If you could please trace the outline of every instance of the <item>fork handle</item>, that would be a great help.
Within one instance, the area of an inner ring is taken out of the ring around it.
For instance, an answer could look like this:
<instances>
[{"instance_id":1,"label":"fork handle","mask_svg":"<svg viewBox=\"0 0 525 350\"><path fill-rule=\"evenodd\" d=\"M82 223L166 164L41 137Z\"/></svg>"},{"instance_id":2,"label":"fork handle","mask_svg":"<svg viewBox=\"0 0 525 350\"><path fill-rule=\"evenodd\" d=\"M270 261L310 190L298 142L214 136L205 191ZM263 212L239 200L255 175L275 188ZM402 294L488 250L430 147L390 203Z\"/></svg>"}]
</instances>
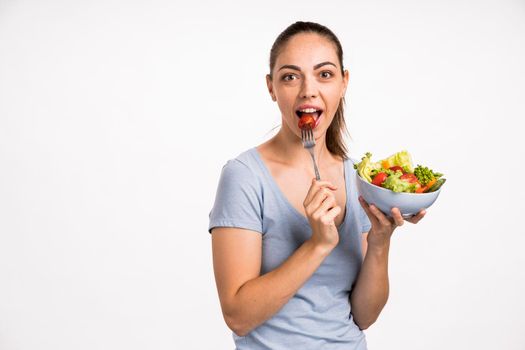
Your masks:
<instances>
[{"instance_id":1,"label":"fork handle","mask_svg":"<svg viewBox=\"0 0 525 350\"><path fill-rule=\"evenodd\" d=\"M316 180L319 181L320 179L320 177L318 169L315 158L314 153L312 148L307 149L309 150L310 155L311 155L314 167L315 177L316 175Z\"/></svg>"}]
</instances>

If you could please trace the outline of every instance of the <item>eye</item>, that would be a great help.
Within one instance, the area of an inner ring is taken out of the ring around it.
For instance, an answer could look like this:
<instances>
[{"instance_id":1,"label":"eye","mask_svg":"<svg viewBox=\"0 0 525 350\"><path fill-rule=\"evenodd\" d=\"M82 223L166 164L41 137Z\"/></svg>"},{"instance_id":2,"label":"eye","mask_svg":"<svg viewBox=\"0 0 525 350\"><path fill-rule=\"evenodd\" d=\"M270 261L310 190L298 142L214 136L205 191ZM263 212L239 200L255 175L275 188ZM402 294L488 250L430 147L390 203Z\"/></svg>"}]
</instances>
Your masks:
<instances>
[{"instance_id":1,"label":"eye","mask_svg":"<svg viewBox=\"0 0 525 350\"><path fill-rule=\"evenodd\" d=\"M283 75L281 79L284 81L292 81L297 79L297 76L294 74L287 74Z\"/></svg>"},{"instance_id":2,"label":"eye","mask_svg":"<svg viewBox=\"0 0 525 350\"><path fill-rule=\"evenodd\" d=\"M325 79L331 78L333 75L333 73L329 71L324 71L320 73L320 76Z\"/></svg>"}]
</instances>

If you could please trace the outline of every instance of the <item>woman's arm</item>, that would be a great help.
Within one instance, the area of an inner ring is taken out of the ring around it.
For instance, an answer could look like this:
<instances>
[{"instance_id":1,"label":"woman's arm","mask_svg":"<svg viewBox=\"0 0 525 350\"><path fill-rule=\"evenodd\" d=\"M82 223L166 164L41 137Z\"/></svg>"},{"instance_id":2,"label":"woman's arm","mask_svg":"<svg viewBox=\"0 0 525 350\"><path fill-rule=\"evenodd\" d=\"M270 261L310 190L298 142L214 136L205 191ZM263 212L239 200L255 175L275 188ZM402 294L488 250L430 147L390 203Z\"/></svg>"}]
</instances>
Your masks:
<instances>
[{"instance_id":1,"label":"woman's arm","mask_svg":"<svg viewBox=\"0 0 525 350\"><path fill-rule=\"evenodd\" d=\"M360 202L371 222L372 226L370 232L365 235L363 245L364 260L356 283L352 291L350 302L352 306L352 313L355 323L362 329L366 329L376 321L388 299L389 291L388 264L388 257L390 245L390 239L395 227L403 225L404 221L399 210L395 208L392 209L392 219L387 218L378 208L372 205L368 205L361 197ZM426 211L422 210L417 215L412 218L406 220L412 223L416 223L424 217Z\"/></svg>"},{"instance_id":2,"label":"woman's arm","mask_svg":"<svg viewBox=\"0 0 525 350\"><path fill-rule=\"evenodd\" d=\"M331 250L318 245L309 240L304 243L279 267L270 272L260 276L262 239L260 233L236 228L217 228L212 231L213 256L215 276L224 318L229 328L239 336L243 336L278 312L282 307L313 274Z\"/></svg>"},{"instance_id":3,"label":"woman's arm","mask_svg":"<svg viewBox=\"0 0 525 350\"><path fill-rule=\"evenodd\" d=\"M350 300L352 307L352 313L355 322L362 330L367 328L375 322L387 301L389 293L388 264L389 242L385 245L383 249L369 247L367 243L368 233L363 236L363 248L364 259L357 281L352 291Z\"/></svg>"},{"instance_id":4,"label":"woman's arm","mask_svg":"<svg viewBox=\"0 0 525 350\"><path fill-rule=\"evenodd\" d=\"M312 236L306 241L279 267L261 276L262 238L260 233L244 229L219 227L212 230L212 246L215 277L224 318L228 326L239 336L243 336L278 312L282 307L313 274L337 244L339 236L334 222L335 217L341 212L341 208L337 206L334 193L335 187L327 181L313 181L303 204L312 229Z\"/></svg>"}]
</instances>

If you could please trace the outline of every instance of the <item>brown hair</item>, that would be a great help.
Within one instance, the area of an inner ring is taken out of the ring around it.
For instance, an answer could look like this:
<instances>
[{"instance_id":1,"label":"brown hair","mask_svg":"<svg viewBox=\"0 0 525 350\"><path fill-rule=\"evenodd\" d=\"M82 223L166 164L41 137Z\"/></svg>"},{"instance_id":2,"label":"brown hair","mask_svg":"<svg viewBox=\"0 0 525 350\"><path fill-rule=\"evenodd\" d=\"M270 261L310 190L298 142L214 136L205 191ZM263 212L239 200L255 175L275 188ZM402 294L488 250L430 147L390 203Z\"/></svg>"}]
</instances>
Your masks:
<instances>
[{"instance_id":1,"label":"brown hair","mask_svg":"<svg viewBox=\"0 0 525 350\"><path fill-rule=\"evenodd\" d=\"M314 33L324 37L330 41L335 45L336 51L341 68L341 72L344 76L343 59L343 51L340 42L335 34L331 30L324 26L313 22L306 22L298 21L287 27L277 38L273 44L270 53L270 59L269 61L270 71L269 75L271 80L273 77L273 70L275 66L276 60L282 49L292 36L302 33ZM344 117L344 97L341 99L333 120L326 133L326 144L329 152L344 159L348 158L347 154L348 150L344 142L344 135L348 134Z\"/></svg>"}]
</instances>

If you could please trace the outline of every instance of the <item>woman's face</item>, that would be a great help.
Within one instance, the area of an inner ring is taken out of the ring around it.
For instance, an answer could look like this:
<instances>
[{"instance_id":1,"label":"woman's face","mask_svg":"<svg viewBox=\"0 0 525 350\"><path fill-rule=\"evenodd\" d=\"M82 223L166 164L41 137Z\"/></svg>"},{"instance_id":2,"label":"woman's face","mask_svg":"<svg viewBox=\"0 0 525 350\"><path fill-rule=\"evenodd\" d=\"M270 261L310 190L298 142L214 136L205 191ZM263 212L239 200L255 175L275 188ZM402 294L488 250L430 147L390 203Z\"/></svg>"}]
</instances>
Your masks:
<instances>
[{"instance_id":1,"label":"woman's face","mask_svg":"<svg viewBox=\"0 0 525 350\"><path fill-rule=\"evenodd\" d=\"M348 81L348 72L341 74L341 65L337 56L335 44L324 37L314 33L301 33L290 38L277 57L272 77L267 76L267 85L273 100L277 102L282 115L283 127L300 137L301 132L297 124L302 113L314 113L316 120L316 125L314 129L314 135L316 139L324 135L332 121L341 99L345 93Z\"/></svg>"}]
</instances>

